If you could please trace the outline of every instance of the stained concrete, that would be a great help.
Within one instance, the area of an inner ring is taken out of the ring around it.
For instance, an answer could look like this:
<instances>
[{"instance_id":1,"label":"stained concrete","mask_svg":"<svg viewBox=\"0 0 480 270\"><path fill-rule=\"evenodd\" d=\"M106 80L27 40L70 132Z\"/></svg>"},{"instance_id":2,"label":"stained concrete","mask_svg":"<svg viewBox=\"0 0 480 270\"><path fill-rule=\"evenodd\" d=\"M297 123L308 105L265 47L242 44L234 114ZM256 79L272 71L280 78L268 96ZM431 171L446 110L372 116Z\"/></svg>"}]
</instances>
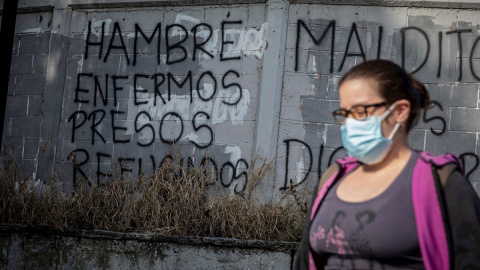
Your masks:
<instances>
[{"instance_id":1,"label":"stained concrete","mask_svg":"<svg viewBox=\"0 0 480 270\"><path fill-rule=\"evenodd\" d=\"M144 233L118 233L102 231L79 231L59 232L44 228L31 228L20 226L0 225L0 268L5 269L108 269L274 269L289 269L292 262L292 256L296 249L297 243L281 242L273 242L219 238L207 238L166 236Z\"/></svg>"}]
</instances>

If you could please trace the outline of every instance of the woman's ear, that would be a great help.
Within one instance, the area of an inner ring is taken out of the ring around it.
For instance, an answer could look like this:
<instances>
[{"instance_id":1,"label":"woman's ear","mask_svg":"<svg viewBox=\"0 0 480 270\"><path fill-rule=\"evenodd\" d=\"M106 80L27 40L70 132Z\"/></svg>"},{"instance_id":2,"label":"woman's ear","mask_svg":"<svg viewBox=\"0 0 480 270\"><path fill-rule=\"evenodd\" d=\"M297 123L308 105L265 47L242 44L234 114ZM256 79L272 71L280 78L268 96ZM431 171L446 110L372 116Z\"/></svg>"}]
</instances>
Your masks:
<instances>
[{"instance_id":1,"label":"woman's ear","mask_svg":"<svg viewBox=\"0 0 480 270\"><path fill-rule=\"evenodd\" d=\"M410 114L411 105L409 101L405 99L401 99L401 100L396 101L396 105L395 109L392 113L394 118L397 123L405 124L407 121Z\"/></svg>"}]
</instances>

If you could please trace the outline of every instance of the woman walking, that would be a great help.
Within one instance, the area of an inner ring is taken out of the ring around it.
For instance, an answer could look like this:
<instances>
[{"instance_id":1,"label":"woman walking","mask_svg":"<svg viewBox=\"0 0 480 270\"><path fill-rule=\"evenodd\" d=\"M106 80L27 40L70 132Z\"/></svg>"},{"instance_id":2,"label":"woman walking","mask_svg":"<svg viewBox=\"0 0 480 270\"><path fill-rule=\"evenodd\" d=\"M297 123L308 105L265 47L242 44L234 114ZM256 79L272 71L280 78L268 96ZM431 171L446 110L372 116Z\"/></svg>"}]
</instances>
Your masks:
<instances>
[{"instance_id":1,"label":"woman walking","mask_svg":"<svg viewBox=\"0 0 480 270\"><path fill-rule=\"evenodd\" d=\"M422 110L427 108L430 103L428 92L421 83L396 64L385 60L366 61L353 68L342 77L339 84L340 108L333 112L333 116L341 128L343 146L348 150L349 156L338 161L325 172L313 194L312 205L307 216L303 235L294 262L294 269L427 269L432 270L463 269L480 269L480 200L463 173L458 159L450 154L434 156L426 152L412 150L408 143L408 134L417 121Z\"/></svg>"}]
</instances>

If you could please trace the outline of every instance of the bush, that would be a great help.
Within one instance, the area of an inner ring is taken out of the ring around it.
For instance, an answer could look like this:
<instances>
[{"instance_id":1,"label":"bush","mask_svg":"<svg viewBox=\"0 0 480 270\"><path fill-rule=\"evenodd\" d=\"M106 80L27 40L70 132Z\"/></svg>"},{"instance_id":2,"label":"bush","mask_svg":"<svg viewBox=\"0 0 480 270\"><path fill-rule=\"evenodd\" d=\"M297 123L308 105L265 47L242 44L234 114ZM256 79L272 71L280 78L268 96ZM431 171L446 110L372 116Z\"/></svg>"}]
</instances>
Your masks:
<instances>
[{"instance_id":1,"label":"bush","mask_svg":"<svg viewBox=\"0 0 480 270\"><path fill-rule=\"evenodd\" d=\"M46 226L61 230L81 229L86 230L105 230L125 232L147 232L170 235L209 237L214 236L244 239L291 241L299 241L306 213L305 192L300 194L294 189L288 189L280 199L261 202L256 198L260 195L255 193L272 170L271 164L255 159L249 167L249 180L244 192L239 194L221 192L214 180L213 173L201 167L182 168L177 160L164 163L153 176L143 176L136 180L117 179L98 186L93 186L88 179L81 180L70 195L64 194L58 177L54 177L48 185L22 177L13 151L4 157L0 171L0 223Z\"/></svg>"}]
</instances>

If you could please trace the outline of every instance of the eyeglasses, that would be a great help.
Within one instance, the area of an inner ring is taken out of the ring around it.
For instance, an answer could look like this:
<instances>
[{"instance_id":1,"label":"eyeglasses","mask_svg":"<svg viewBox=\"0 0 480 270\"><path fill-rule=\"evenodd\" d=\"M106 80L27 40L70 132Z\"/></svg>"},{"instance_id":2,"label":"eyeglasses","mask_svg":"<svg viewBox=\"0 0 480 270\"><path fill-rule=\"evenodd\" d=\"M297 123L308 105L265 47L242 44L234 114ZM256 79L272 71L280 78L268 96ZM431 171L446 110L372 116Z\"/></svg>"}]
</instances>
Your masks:
<instances>
[{"instance_id":1,"label":"eyeglasses","mask_svg":"<svg viewBox=\"0 0 480 270\"><path fill-rule=\"evenodd\" d=\"M359 105L353 106L350 110L342 109L338 109L332 112L332 114L337 124L342 125L344 124L347 117L351 114L353 118L357 119L358 120L362 120L368 117L368 114L372 112L367 110L369 108L374 108L387 105L389 103L385 102L381 102L381 103L372 104L368 105Z\"/></svg>"}]
</instances>

